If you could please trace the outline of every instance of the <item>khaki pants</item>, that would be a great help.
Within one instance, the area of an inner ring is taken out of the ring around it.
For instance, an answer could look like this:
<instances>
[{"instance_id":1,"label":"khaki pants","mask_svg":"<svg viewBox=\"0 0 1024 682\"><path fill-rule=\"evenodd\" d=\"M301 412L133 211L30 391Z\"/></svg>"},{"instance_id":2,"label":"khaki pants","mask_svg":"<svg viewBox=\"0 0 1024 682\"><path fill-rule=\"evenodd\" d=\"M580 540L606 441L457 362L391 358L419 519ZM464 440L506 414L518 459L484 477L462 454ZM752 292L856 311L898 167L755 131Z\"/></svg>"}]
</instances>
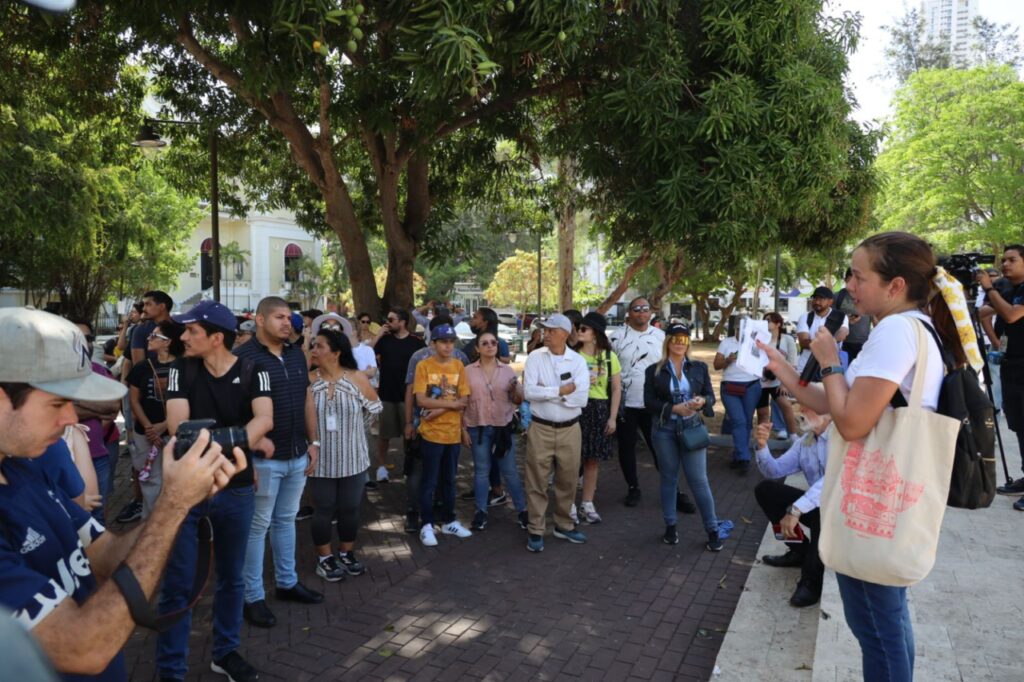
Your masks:
<instances>
[{"instance_id":1,"label":"khaki pants","mask_svg":"<svg viewBox=\"0 0 1024 682\"><path fill-rule=\"evenodd\" d=\"M527 448L525 462L525 479L529 522L528 529L530 534L543 535L545 531L545 518L548 505L548 477L554 467L555 508L552 515L556 527L568 530L576 527L570 516L571 505L574 503L579 473L581 445L581 429L578 423L566 428L555 428L533 421L530 426L527 435Z\"/></svg>"}]
</instances>

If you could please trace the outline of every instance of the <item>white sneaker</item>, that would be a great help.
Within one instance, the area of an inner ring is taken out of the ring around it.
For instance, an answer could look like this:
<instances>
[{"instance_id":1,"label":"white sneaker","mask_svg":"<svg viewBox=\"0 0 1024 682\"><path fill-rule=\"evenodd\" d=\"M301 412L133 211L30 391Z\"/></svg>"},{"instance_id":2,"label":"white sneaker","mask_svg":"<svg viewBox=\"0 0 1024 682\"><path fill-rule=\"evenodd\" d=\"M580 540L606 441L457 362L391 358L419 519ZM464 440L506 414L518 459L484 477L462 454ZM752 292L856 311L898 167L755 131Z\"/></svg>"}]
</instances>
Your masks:
<instances>
[{"instance_id":1,"label":"white sneaker","mask_svg":"<svg viewBox=\"0 0 1024 682\"><path fill-rule=\"evenodd\" d=\"M460 538L467 538L472 536L472 532L464 527L460 522L456 520L442 526L441 531L443 534L454 535Z\"/></svg>"},{"instance_id":2,"label":"white sneaker","mask_svg":"<svg viewBox=\"0 0 1024 682\"><path fill-rule=\"evenodd\" d=\"M426 524L421 528L420 535L420 540L424 546L432 547L437 546L438 543L434 531L432 524Z\"/></svg>"},{"instance_id":3,"label":"white sneaker","mask_svg":"<svg viewBox=\"0 0 1024 682\"><path fill-rule=\"evenodd\" d=\"M584 518L588 523L593 524L601 523L602 520L600 516L597 512L593 502L587 502L585 501L581 503L581 509Z\"/></svg>"},{"instance_id":4,"label":"white sneaker","mask_svg":"<svg viewBox=\"0 0 1024 682\"><path fill-rule=\"evenodd\" d=\"M382 465L377 468L376 480L379 482L385 482L389 481L388 471L386 467Z\"/></svg>"},{"instance_id":5,"label":"white sneaker","mask_svg":"<svg viewBox=\"0 0 1024 682\"><path fill-rule=\"evenodd\" d=\"M579 523L579 519L576 505L572 504L570 511L570 517L575 525Z\"/></svg>"}]
</instances>

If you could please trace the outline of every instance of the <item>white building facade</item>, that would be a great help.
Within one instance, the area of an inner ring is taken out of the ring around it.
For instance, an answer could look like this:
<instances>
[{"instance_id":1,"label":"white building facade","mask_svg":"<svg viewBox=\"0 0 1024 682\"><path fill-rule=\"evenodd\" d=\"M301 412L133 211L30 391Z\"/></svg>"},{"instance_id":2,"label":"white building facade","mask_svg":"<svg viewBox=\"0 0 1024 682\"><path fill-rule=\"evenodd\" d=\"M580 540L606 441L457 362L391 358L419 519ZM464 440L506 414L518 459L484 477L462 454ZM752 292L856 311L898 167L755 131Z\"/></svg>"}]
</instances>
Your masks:
<instances>
[{"instance_id":1,"label":"white building facade","mask_svg":"<svg viewBox=\"0 0 1024 682\"><path fill-rule=\"evenodd\" d=\"M953 64L965 63L969 58L972 45L976 39L972 21L979 15L979 0L923 0L921 13L924 20L925 36L931 42L946 46L951 55Z\"/></svg>"}]
</instances>

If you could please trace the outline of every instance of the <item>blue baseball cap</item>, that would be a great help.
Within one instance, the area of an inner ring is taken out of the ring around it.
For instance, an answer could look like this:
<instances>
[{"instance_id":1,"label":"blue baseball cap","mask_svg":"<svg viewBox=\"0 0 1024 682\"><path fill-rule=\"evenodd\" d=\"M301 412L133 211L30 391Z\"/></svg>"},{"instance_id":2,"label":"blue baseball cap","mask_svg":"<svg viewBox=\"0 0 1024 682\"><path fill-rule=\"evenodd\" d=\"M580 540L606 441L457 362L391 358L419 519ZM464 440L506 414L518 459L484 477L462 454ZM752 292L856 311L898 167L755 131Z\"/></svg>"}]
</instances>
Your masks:
<instances>
[{"instance_id":1,"label":"blue baseball cap","mask_svg":"<svg viewBox=\"0 0 1024 682\"><path fill-rule=\"evenodd\" d=\"M171 316L174 321L183 324L188 324L202 321L213 325L225 331L234 333L237 329L237 320L234 314L223 304L210 300L204 300L186 312Z\"/></svg>"},{"instance_id":2,"label":"blue baseball cap","mask_svg":"<svg viewBox=\"0 0 1024 682\"><path fill-rule=\"evenodd\" d=\"M293 328L296 333L301 333L304 325L304 321L302 315L297 312L292 312L290 317L290 321Z\"/></svg>"},{"instance_id":3,"label":"blue baseball cap","mask_svg":"<svg viewBox=\"0 0 1024 682\"><path fill-rule=\"evenodd\" d=\"M430 336L432 341L443 340L453 340L458 338L458 336L454 329L449 324L442 324L433 329Z\"/></svg>"}]
</instances>

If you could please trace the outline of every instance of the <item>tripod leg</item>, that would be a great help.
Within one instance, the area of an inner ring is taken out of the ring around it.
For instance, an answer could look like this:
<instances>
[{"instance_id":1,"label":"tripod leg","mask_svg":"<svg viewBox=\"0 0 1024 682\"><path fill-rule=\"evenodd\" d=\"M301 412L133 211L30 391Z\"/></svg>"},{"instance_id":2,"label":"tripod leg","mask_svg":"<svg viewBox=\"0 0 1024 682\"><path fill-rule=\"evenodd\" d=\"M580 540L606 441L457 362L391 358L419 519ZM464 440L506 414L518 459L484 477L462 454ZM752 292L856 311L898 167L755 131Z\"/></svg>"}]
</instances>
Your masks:
<instances>
[{"instance_id":1,"label":"tripod leg","mask_svg":"<svg viewBox=\"0 0 1024 682\"><path fill-rule=\"evenodd\" d=\"M995 406L995 402L992 385L992 376L987 357L987 353L984 352L984 346L983 339L984 332L981 326L977 311L972 304L970 311L972 321L977 338L983 362L982 372L986 387L986 391L988 396ZM1007 485L1013 481L1010 474L1006 458L997 414L994 423L996 437Z\"/></svg>"}]
</instances>

